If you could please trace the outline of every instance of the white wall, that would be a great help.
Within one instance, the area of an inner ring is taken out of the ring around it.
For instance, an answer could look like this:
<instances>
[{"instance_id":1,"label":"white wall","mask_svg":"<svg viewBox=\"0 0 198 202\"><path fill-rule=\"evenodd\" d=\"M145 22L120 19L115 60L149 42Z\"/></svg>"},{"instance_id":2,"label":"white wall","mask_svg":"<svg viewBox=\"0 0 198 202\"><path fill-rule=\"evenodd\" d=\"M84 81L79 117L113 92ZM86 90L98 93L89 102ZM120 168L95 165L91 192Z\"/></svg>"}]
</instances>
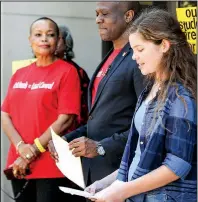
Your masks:
<instances>
[{"instance_id":1,"label":"white wall","mask_svg":"<svg viewBox=\"0 0 198 202\"><path fill-rule=\"evenodd\" d=\"M101 41L98 34L97 27L95 23L95 2L2 2L1 13L1 99L3 100L7 91L8 83L12 73L11 70L12 69L11 64L13 60L19 60L31 58L32 54L28 40L29 30L30 24L39 17L46 16L51 18L61 25L66 25L69 27L74 39L74 51L76 56L75 61L86 70L90 78L101 59ZM1 169L4 168L9 144L7 139L1 130ZM2 188L7 189L11 195L10 184L3 176L1 179L2 185L1 183ZM10 202L11 200L2 193L1 198L1 202Z\"/></svg>"}]
</instances>

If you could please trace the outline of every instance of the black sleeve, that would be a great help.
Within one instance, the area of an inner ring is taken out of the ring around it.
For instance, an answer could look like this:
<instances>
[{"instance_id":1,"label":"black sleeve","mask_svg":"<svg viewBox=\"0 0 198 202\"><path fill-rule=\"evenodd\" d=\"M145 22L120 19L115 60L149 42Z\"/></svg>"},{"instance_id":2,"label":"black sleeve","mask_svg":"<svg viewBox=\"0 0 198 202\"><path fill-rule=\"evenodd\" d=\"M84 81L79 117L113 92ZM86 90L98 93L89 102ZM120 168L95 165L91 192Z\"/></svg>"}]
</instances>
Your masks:
<instances>
[{"instance_id":1,"label":"black sleeve","mask_svg":"<svg viewBox=\"0 0 198 202\"><path fill-rule=\"evenodd\" d=\"M83 136L87 136L87 125L84 125L71 132L64 135L64 139L65 137L68 143L69 142L75 139Z\"/></svg>"},{"instance_id":2,"label":"black sleeve","mask_svg":"<svg viewBox=\"0 0 198 202\"><path fill-rule=\"evenodd\" d=\"M121 133L116 133L114 134L110 137L106 138L101 141L100 142L103 147L105 151L105 158L106 158L111 162L118 162L118 159L121 160L125 147L128 137L128 136L130 129L126 131Z\"/></svg>"}]
</instances>

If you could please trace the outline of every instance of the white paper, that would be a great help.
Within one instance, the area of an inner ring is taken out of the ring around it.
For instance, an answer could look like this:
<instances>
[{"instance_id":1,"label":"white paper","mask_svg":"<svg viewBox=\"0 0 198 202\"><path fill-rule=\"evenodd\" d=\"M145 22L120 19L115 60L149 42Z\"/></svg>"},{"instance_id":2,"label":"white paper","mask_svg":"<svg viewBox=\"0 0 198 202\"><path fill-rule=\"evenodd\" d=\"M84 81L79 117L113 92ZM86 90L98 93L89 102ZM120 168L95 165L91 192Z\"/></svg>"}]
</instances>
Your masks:
<instances>
[{"instance_id":1,"label":"white paper","mask_svg":"<svg viewBox=\"0 0 198 202\"><path fill-rule=\"evenodd\" d=\"M55 133L52 128L50 128L51 130L52 140L54 144L56 150L58 154L59 160L56 164L60 171L69 179L84 189L85 188L85 184L83 174L81 161L80 157L75 157L69 149L68 143Z\"/></svg>"},{"instance_id":2,"label":"white paper","mask_svg":"<svg viewBox=\"0 0 198 202\"><path fill-rule=\"evenodd\" d=\"M69 194L74 195L83 196L81 197L96 199L96 197L95 197L91 194L89 192L83 191L78 190L66 187L59 187L60 190L64 192Z\"/></svg>"}]
</instances>

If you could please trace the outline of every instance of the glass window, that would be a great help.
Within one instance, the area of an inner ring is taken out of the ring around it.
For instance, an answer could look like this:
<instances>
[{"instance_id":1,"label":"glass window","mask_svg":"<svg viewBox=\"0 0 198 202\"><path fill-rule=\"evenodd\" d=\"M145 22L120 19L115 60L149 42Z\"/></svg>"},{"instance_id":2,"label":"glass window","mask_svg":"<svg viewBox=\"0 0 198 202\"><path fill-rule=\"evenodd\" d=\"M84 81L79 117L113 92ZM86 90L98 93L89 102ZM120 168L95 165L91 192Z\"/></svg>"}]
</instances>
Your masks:
<instances>
[{"instance_id":1,"label":"glass window","mask_svg":"<svg viewBox=\"0 0 198 202\"><path fill-rule=\"evenodd\" d=\"M197 1L179 1L178 4L178 8L192 7L197 7Z\"/></svg>"},{"instance_id":2,"label":"glass window","mask_svg":"<svg viewBox=\"0 0 198 202\"><path fill-rule=\"evenodd\" d=\"M141 6L144 8L148 7L153 6L164 9L167 9L167 1L140 1Z\"/></svg>"}]
</instances>

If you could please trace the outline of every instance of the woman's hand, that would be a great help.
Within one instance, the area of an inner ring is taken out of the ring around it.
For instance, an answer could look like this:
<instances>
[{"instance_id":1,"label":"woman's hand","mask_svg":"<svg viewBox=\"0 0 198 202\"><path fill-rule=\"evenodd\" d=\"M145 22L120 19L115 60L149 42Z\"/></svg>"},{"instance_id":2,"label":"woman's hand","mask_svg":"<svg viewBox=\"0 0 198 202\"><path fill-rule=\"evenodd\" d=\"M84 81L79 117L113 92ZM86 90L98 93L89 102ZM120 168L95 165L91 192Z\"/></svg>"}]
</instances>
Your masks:
<instances>
[{"instance_id":1,"label":"woman's hand","mask_svg":"<svg viewBox=\"0 0 198 202\"><path fill-rule=\"evenodd\" d=\"M20 156L21 157L29 163L33 161L37 157L38 153L38 151L34 145L22 143L19 147L18 150L18 152Z\"/></svg>"},{"instance_id":2,"label":"woman's hand","mask_svg":"<svg viewBox=\"0 0 198 202\"><path fill-rule=\"evenodd\" d=\"M22 157L18 157L12 165L13 170L13 174L15 177L16 178L20 179L25 177L26 176L26 172L29 167L28 165L29 165L27 160L23 159Z\"/></svg>"},{"instance_id":3,"label":"woman's hand","mask_svg":"<svg viewBox=\"0 0 198 202\"><path fill-rule=\"evenodd\" d=\"M125 182L123 182L118 180L117 179L114 183L107 188L101 191L93 196L97 198L95 201L95 199L91 199L92 201L101 202L123 202L127 199L124 198L122 192L123 194L123 190L124 188Z\"/></svg>"}]
</instances>

